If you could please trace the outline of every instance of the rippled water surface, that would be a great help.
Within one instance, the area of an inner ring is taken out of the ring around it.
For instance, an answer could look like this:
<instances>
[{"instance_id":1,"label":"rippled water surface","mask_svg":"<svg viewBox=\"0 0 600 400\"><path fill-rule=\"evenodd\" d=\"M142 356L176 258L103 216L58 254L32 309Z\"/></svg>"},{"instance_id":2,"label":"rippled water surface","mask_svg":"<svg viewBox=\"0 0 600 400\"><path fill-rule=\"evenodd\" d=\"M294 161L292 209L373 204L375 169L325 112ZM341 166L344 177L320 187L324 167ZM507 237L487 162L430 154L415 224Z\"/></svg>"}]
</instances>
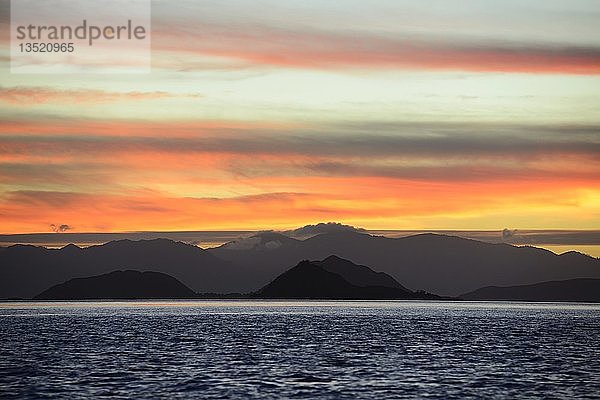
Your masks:
<instances>
[{"instance_id":1,"label":"rippled water surface","mask_svg":"<svg viewBox=\"0 0 600 400\"><path fill-rule=\"evenodd\" d=\"M441 398L491 397L510 398L600 398L600 306L577 304L476 303L428 302L310 302L182 301L167 302L0 303L0 398L97 398L101 397L166 398Z\"/></svg>"}]
</instances>

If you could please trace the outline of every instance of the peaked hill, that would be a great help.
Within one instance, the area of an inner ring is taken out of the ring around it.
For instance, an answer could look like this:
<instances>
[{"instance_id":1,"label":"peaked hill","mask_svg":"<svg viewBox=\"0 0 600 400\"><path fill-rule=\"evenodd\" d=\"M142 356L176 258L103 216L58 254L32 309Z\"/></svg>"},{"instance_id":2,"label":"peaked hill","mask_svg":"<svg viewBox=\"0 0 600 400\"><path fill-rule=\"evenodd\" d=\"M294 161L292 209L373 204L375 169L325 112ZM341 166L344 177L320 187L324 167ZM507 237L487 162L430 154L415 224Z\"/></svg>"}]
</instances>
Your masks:
<instances>
[{"instance_id":1,"label":"peaked hill","mask_svg":"<svg viewBox=\"0 0 600 400\"><path fill-rule=\"evenodd\" d=\"M414 293L404 288L396 281L387 274L378 273L365 266L359 266L335 256L331 256L321 261L313 261L303 260L294 267L283 273L253 295L254 297L267 298L341 299L411 299L424 298L431 299L437 297L426 293Z\"/></svg>"}]
</instances>

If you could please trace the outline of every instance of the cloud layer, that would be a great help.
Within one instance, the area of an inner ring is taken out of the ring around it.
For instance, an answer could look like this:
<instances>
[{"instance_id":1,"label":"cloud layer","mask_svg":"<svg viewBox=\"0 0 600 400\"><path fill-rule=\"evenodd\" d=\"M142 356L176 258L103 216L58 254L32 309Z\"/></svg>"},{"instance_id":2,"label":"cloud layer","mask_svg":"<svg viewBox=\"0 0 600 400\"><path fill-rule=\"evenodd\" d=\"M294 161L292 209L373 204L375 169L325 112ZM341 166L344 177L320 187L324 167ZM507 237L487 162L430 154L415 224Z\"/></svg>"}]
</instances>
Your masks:
<instances>
[{"instance_id":1,"label":"cloud layer","mask_svg":"<svg viewBox=\"0 0 600 400\"><path fill-rule=\"evenodd\" d=\"M515 235L509 228L506 239L517 240L527 228L596 229L600 221L600 37L597 24L600 10L595 2L464 0L459 8L444 0L423 2L391 0L325 2L309 1L179 1L177 7L165 0L153 0L152 49L153 70L150 74L114 75L9 75L9 2L0 0L0 65L5 70L0 91L0 232L38 232L52 229L68 232L223 229L288 229L316 221L337 221L370 229L495 229L519 227ZM311 231L338 229L338 225L306 228Z\"/></svg>"}]
</instances>

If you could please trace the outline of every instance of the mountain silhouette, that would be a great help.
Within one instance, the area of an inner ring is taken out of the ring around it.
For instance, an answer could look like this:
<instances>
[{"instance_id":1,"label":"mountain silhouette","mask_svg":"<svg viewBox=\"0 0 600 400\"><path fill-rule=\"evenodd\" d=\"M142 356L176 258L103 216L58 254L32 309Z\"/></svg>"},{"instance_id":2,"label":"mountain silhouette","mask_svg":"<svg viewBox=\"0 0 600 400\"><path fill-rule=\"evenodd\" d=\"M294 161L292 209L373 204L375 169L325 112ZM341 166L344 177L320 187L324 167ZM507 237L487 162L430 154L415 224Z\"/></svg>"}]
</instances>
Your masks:
<instances>
[{"instance_id":1,"label":"mountain silhouette","mask_svg":"<svg viewBox=\"0 0 600 400\"><path fill-rule=\"evenodd\" d=\"M321 261L313 261L303 260L294 267L285 272L254 294L254 297L265 298L293 298L316 299L393 299L436 298L438 297L424 293L414 293L404 288L387 274L378 273L365 266L359 266L335 256L331 256Z\"/></svg>"},{"instance_id":2,"label":"mountain silhouette","mask_svg":"<svg viewBox=\"0 0 600 400\"><path fill-rule=\"evenodd\" d=\"M124 271L114 271L103 275L81 278L75 278L54 286L35 296L35 300L73 300L96 299L126 299L193 298L198 296L193 291L176 279L166 274L148 271L144 272L129 270Z\"/></svg>"},{"instance_id":3,"label":"mountain silhouette","mask_svg":"<svg viewBox=\"0 0 600 400\"><path fill-rule=\"evenodd\" d=\"M401 289L407 291L409 291L388 274L381 272L376 272L368 267L354 264L350 261L341 258L334 255L332 255L321 261L313 261L313 264L317 265L329 272L339 275L349 283L355 286L376 286Z\"/></svg>"},{"instance_id":4,"label":"mountain silhouette","mask_svg":"<svg viewBox=\"0 0 600 400\"><path fill-rule=\"evenodd\" d=\"M230 292L230 287L241 286L232 266L204 250L194 246L165 239L135 241L121 240L107 243L103 245L80 248L74 245L69 245L59 249L50 249L26 245L11 246L0 251L0 298L18 297L23 298L30 298L51 286L64 282L69 279L103 274L116 270L150 270L167 274L176 278L196 292Z\"/></svg>"},{"instance_id":5,"label":"mountain silhouette","mask_svg":"<svg viewBox=\"0 0 600 400\"><path fill-rule=\"evenodd\" d=\"M531 285L527 285L503 287L492 286L481 288L471 292L459 296L466 300L495 300L518 301L561 301L584 302L600 302L600 279L572 279L573 280L543 282Z\"/></svg>"},{"instance_id":6,"label":"mountain silhouette","mask_svg":"<svg viewBox=\"0 0 600 400\"><path fill-rule=\"evenodd\" d=\"M305 240L291 239L281 234L269 233L268 237L258 234L245 240L251 240L254 246L232 246L228 244L207 250L212 254L237 266L243 271L253 271L245 277L250 290L256 290L284 271L286 266L293 265L305 259L321 259L333 254L357 264L367 265L375 270L387 273L410 289L421 289L444 296L456 296L486 286L508 286L577 278L600 278L600 259L573 252L557 255L547 250L528 246L519 247L503 243L495 244L452 236L433 234L422 234L399 238L390 238L355 232L337 232L318 235Z\"/></svg>"},{"instance_id":7,"label":"mountain silhouette","mask_svg":"<svg viewBox=\"0 0 600 400\"><path fill-rule=\"evenodd\" d=\"M332 254L358 265L366 265L400 282L410 290L418 289L444 296L456 296L487 286L513 286L579 278L600 278L600 259L573 252L558 255L540 248L487 243L452 236L425 234L399 238L390 238L349 231L320 234L305 240L297 240L275 232L264 232L211 249L205 250L195 246L163 239L133 241L121 240L86 248L69 245L61 249L50 249L26 245L17 245L0 249L0 298L30 298L49 287L73 278L104 274L116 270L150 270L171 275L198 293L247 293L257 291L292 266L303 260L324 260ZM331 272L338 272L333 265L327 265ZM354 278L347 274L345 280L352 282Z\"/></svg>"}]
</instances>

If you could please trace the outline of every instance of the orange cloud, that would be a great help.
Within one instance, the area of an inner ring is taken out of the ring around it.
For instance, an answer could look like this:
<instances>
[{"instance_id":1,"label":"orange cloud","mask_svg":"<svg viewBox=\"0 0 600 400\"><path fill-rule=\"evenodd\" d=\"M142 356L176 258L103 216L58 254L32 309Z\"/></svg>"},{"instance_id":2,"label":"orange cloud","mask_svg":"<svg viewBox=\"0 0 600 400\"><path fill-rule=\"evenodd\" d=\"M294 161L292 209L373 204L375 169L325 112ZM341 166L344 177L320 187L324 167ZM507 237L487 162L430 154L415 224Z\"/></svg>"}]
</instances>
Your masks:
<instances>
[{"instance_id":1,"label":"orange cloud","mask_svg":"<svg viewBox=\"0 0 600 400\"><path fill-rule=\"evenodd\" d=\"M127 101L133 101L137 102L141 101L162 99L166 98L187 97L197 98L202 96L198 94L175 94L161 91L149 92L112 92L99 90L83 89L60 90L51 88L41 87L0 87L0 101L11 105L28 106L43 104L69 104L92 103L107 103Z\"/></svg>"},{"instance_id":2,"label":"orange cloud","mask_svg":"<svg viewBox=\"0 0 600 400\"><path fill-rule=\"evenodd\" d=\"M265 123L210 121L178 121L158 124L133 121L102 121L34 120L27 122L0 120L0 232L9 233L45 231L53 223L67 224L77 231L177 230L198 229L258 229L298 226L317 221L339 220L369 228L416 227L402 225L403 221L419 219L455 220L458 229L464 216L495 219L500 227L505 224L498 215L528 214L535 221L545 221L548 227L582 223L582 214L597 215L600 187L597 145L593 139L596 127L562 127L502 126L483 136L481 125L444 125L443 135L403 135L397 126L390 127L396 136L387 133L360 135L370 124L355 131L341 127L321 126L321 135L314 135L310 126L297 127ZM407 125L406 130L435 132L435 125Z\"/></svg>"},{"instance_id":3,"label":"orange cloud","mask_svg":"<svg viewBox=\"0 0 600 400\"><path fill-rule=\"evenodd\" d=\"M98 136L121 137L129 136L138 137L196 137L209 135L229 135L242 132L261 131L269 131L274 132L302 127L297 123L285 123L269 121L247 121L205 120L150 121L142 120L118 120L63 118L50 119L46 118L15 119L7 118L0 120L0 137L9 135L30 136L72 136L79 137L83 134L90 136Z\"/></svg>"},{"instance_id":4,"label":"orange cloud","mask_svg":"<svg viewBox=\"0 0 600 400\"><path fill-rule=\"evenodd\" d=\"M4 121L5 133L0 135L0 182L8 191L13 188L96 193L119 193L132 187L142 187L158 190L172 197L218 197L279 192L304 193L328 193L330 187L340 187L332 194L349 197L358 182L379 182L386 187L394 188L398 182L422 182L432 186L441 185L448 191L466 184L479 183L502 184L510 181L515 186L535 180L540 183L565 186L565 182L577 182L578 187L597 187L600 165L596 155L598 145L590 137L591 128L561 129L554 133L528 126L521 129L527 134L517 135L510 129L504 127L499 131L508 131L509 137L458 134L396 137L386 134L362 137L349 131L340 141L335 131L329 137L324 127L321 136L310 135L302 136L302 129L280 128L257 124L202 122L174 122L169 130L169 124L154 124L129 122L113 122L70 123L67 119L59 124L33 122L21 125ZM363 191L385 198L398 196L398 191L386 194L383 188L368 187ZM24 134L11 132L12 127L28 132ZM468 130L466 126L456 128L461 132ZM63 126L67 134L58 134ZM318 186L323 178L327 185ZM442 192L434 196L447 197ZM163 130L171 134L162 136Z\"/></svg>"},{"instance_id":5,"label":"orange cloud","mask_svg":"<svg viewBox=\"0 0 600 400\"><path fill-rule=\"evenodd\" d=\"M560 220L566 213L572 221L582 220L588 212L597 212L597 205L586 203L586 193L600 193L600 185L566 180L539 182L502 182L455 184L444 182L422 182L381 178L308 178L255 180L254 185L258 188L295 188L298 192L265 192L261 194L221 198L201 197L179 197L152 190L130 190L121 194L38 191L16 191L5 193L0 199L0 223L3 233L43 232L54 220L73 226L75 231L186 230L235 229L260 229L300 225L308 221L343 219L347 221L355 221L374 229L384 220L387 225L396 222L401 228L402 221L418 218L454 218L460 228L460 220L466 216L476 216L484 219L488 216L523 214L549 221Z\"/></svg>"},{"instance_id":6,"label":"orange cloud","mask_svg":"<svg viewBox=\"0 0 600 400\"><path fill-rule=\"evenodd\" d=\"M154 27L153 45L156 52L192 54L241 60L253 65L317 69L342 69L346 68L383 69L451 70L456 71L536 73L577 74L600 75L600 48L593 47L563 46L534 43L522 43L450 40L425 38L414 35L403 37L378 36L371 33L358 34L323 31L295 31L255 26L243 33L233 30L201 24L196 28L190 28L179 32L171 27L160 26Z\"/></svg>"}]
</instances>

